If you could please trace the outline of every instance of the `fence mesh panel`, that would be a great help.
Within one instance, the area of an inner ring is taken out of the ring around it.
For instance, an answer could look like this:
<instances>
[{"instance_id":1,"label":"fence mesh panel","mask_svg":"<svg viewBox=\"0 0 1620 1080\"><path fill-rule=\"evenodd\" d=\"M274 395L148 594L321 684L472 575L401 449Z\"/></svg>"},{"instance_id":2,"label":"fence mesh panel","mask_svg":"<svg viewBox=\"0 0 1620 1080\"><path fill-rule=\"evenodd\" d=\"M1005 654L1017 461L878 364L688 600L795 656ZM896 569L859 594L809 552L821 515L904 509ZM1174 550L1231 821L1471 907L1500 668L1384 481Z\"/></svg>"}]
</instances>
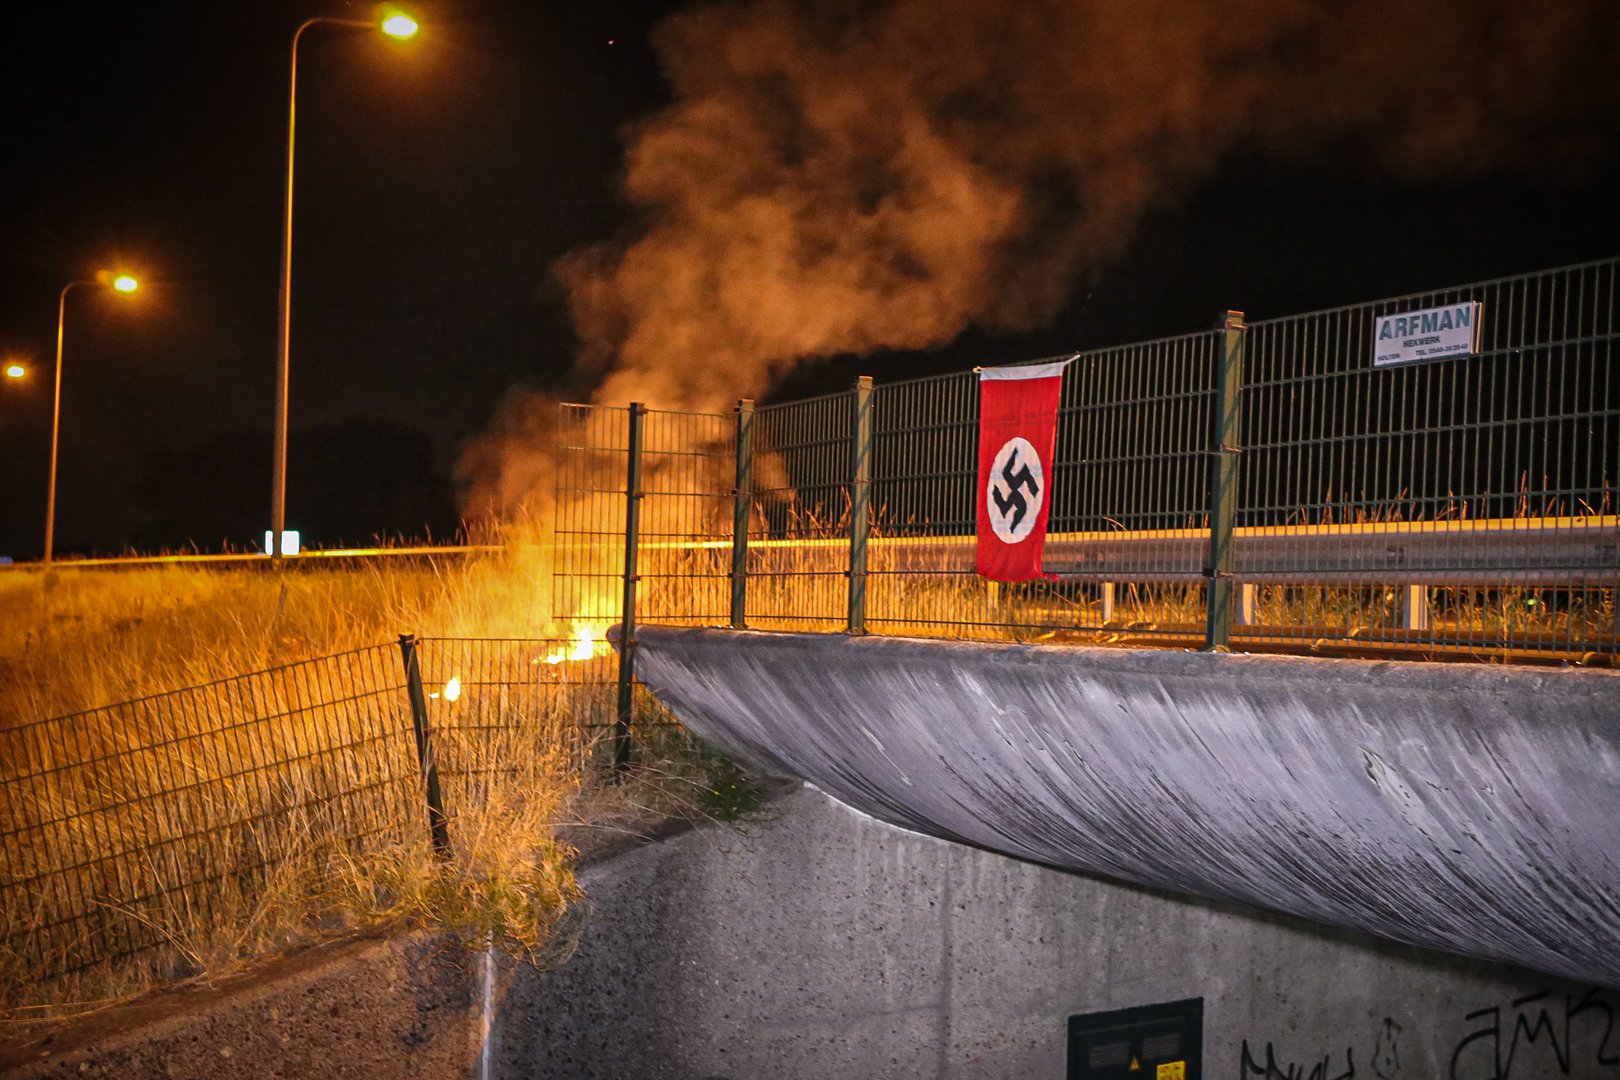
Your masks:
<instances>
[{"instance_id":1,"label":"fence mesh panel","mask_svg":"<svg viewBox=\"0 0 1620 1080\"><path fill-rule=\"evenodd\" d=\"M297 923L321 912L358 868L427 863L430 858L430 821L400 644L359 649L0 731L0 974L4 975L0 1009L12 1016L73 1001L77 977L111 969L136 981L173 979L276 943L279 918ZM466 836L491 813L517 814L537 782L561 782L595 761L591 751L613 719L616 672L608 654L571 660L574 641L442 638L417 643L432 755L442 776L452 847L460 824Z\"/></svg>"},{"instance_id":2,"label":"fence mesh panel","mask_svg":"<svg viewBox=\"0 0 1620 1080\"><path fill-rule=\"evenodd\" d=\"M880 386L876 391L873 482L879 534L872 544L869 625L879 632L959 636L1105 640L1187 637L1200 630L1202 568L1207 550L1205 482L1218 334L1210 333L1076 355L1064 372L1054 459L1045 568L1058 579L1004 585L979 579L974 572L979 380L971 373Z\"/></svg>"},{"instance_id":3,"label":"fence mesh panel","mask_svg":"<svg viewBox=\"0 0 1620 1080\"><path fill-rule=\"evenodd\" d=\"M845 392L759 409L754 420L753 508L749 523L747 624L763 629L832 631L844 627L847 614L849 495L852 461L850 436L853 420L853 394Z\"/></svg>"},{"instance_id":4,"label":"fence mesh panel","mask_svg":"<svg viewBox=\"0 0 1620 1080\"><path fill-rule=\"evenodd\" d=\"M556 615L599 631L618 621L622 607L630 425L628 409L565 404L559 411L553 602Z\"/></svg>"},{"instance_id":5,"label":"fence mesh panel","mask_svg":"<svg viewBox=\"0 0 1620 1080\"><path fill-rule=\"evenodd\" d=\"M377 646L1 731L0 773L6 796L0 803L0 892L5 898L1 949L25 981L66 975L142 953L162 953L158 968L187 974L186 948L200 929L226 924L251 912L265 889L317 888L329 862L412 841L420 834L421 798L408 709L403 695L397 648Z\"/></svg>"},{"instance_id":6,"label":"fence mesh panel","mask_svg":"<svg viewBox=\"0 0 1620 1080\"><path fill-rule=\"evenodd\" d=\"M735 423L734 416L649 410L644 419L641 514L639 544L637 615L641 622L672 624L720 625L728 622L731 596L731 556L735 471Z\"/></svg>"},{"instance_id":7,"label":"fence mesh panel","mask_svg":"<svg viewBox=\"0 0 1620 1080\"><path fill-rule=\"evenodd\" d=\"M1620 382L1614 374L1616 262L1608 261L1253 324L1248 335L1243 394L1241 474L1234 569L1245 592L1239 636L1258 642L1338 641L1385 647L1437 647L1476 653L1614 651L1617 526L1614 485L1620 474ZM1376 368L1374 332L1377 317L1469 303L1480 303L1479 354Z\"/></svg>"}]
</instances>

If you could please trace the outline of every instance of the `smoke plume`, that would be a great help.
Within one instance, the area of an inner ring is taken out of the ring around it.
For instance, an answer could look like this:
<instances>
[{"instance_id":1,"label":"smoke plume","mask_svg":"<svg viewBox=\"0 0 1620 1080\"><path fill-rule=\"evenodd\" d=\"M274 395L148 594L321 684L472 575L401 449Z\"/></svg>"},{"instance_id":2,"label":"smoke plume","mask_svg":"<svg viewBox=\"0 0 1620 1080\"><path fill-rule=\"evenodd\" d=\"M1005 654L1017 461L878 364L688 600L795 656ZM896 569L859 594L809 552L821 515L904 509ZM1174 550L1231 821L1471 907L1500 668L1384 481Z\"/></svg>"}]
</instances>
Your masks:
<instances>
[{"instance_id":1,"label":"smoke plume","mask_svg":"<svg viewBox=\"0 0 1620 1080\"><path fill-rule=\"evenodd\" d=\"M711 408L766 389L776 375L811 357L943 344L972 324L1021 330L1051 317L1067 300L1077 273L1120 252L1144 211L1182 196L1239 147L1296 156L1349 148L1374 166L1415 178L1505 169L1567 172L1603 150L1586 121L1613 103L1617 18L1612 0L1567 3L1251 0L1215 4L1200 0L766 0L713 4L670 17L655 36L676 100L632 135L623 190L644 221L636 236L571 255L561 266L587 363L602 373L597 400Z\"/></svg>"},{"instance_id":2,"label":"smoke plume","mask_svg":"<svg viewBox=\"0 0 1620 1080\"><path fill-rule=\"evenodd\" d=\"M559 266L598 401L713 410L762 391L793 366L821 356L940 345L970 326L1023 330L1049 320L1069 300L1077 275L1121 252L1145 211L1182 198L1238 150L1307 160L1322 154L1414 180L1512 170L1562 177L1593 163L1605 152L1616 93L1620 6L1609 0L1525 4L1520 0L1227 0L756 0L705 4L667 18L654 38L673 90L673 103L630 134L622 188L640 223L630 235L570 255Z\"/></svg>"}]
</instances>

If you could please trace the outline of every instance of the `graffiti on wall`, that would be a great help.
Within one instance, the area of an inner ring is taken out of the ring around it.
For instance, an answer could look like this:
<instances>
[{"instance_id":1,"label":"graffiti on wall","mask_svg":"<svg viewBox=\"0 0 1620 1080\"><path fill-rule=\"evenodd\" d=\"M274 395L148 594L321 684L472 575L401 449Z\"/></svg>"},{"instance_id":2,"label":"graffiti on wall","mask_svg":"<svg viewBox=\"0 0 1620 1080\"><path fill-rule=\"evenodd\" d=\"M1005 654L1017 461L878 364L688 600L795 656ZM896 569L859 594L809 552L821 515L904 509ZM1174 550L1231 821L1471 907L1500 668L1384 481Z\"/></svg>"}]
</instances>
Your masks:
<instances>
[{"instance_id":1,"label":"graffiti on wall","mask_svg":"<svg viewBox=\"0 0 1620 1080\"><path fill-rule=\"evenodd\" d=\"M1614 1005L1595 987L1580 996L1543 991L1517 998L1508 1003L1470 1012L1463 1018L1469 1029L1456 1045L1450 1057L1449 1080L1512 1080L1519 1065L1521 1075L1530 1067L1545 1074L1552 1065L1563 1076L1587 1076L1593 1066L1620 1068L1620 1040L1616 1039Z\"/></svg>"},{"instance_id":2,"label":"graffiti on wall","mask_svg":"<svg viewBox=\"0 0 1620 1080\"><path fill-rule=\"evenodd\" d=\"M1438 1059L1449 1064L1446 1080L1510 1080L1552 1076L1584 1078L1599 1070L1620 1080L1620 1031L1616 1030L1617 1007L1612 998L1596 987L1562 995L1548 989L1463 1014L1459 1026L1462 1033ZM1253 1044L1245 1038L1240 1047L1240 1077L1264 1080L1356 1080L1356 1046L1350 1045L1303 1059L1280 1052L1272 1041ZM1402 1073L1402 1024L1387 1016L1373 1042L1371 1055L1361 1055L1376 1080L1419 1080ZM1445 1047L1450 1033L1440 1033L1439 1045Z\"/></svg>"},{"instance_id":3,"label":"graffiti on wall","mask_svg":"<svg viewBox=\"0 0 1620 1080\"><path fill-rule=\"evenodd\" d=\"M1261 1077L1267 1080L1354 1080L1356 1073L1352 1047L1345 1047L1341 1059L1337 1053L1325 1053L1320 1058L1305 1062L1279 1059L1273 1043L1266 1042L1262 1058L1257 1060L1246 1039L1242 1042L1240 1077Z\"/></svg>"}]
</instances>

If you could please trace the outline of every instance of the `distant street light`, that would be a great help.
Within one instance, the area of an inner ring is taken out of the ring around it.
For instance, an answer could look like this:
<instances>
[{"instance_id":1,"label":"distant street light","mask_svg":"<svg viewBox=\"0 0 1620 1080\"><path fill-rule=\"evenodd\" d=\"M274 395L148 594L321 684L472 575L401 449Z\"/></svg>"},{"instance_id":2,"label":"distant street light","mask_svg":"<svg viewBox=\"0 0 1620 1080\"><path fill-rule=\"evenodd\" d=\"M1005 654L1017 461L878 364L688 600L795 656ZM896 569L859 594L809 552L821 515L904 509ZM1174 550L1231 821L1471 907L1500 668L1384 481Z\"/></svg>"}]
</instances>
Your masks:
<instances>
[{"instance_id":1,"label":"distant street light","mask_svg":"<svg viewBox=\"0 0 1620 1080\"><path fill-rule=\"evenodd\" d=\"M385 35L400 40L412 38L419 29L417 22L399 9L384 5L379 22L326 17L313 17L303 22L294 33L292 41L284 204L278 319L278 355L272 492L271 557L278 560L283 553L285 510L289 383L290 308L297 70L297 48L303 32L313 25L322 24L380 29Z\"/></svg>"},{"instance_id":2,"label":"distant street light","mask_svg":"<svg viewBox=\"0 0 1620 1080\"><path fill-rule=\"evenodd\" d=\"M16 380L20 380L26 377L28 370L26 366L17 362L9 362L4 369L4 375L9 379Z\"/></svg>"},{"instance_id":3,"label":"distant street light","mask_svg":"<svg viewBox=\"0 0 1620 1080\"><path fill-rule=\"evenodd\" d=\"M60 291L55 361L53 407L48 493L46 513L43 561L46 565L52 562L54 550L54 526L63 352L65 306L68 294L74 287L101 284L121 294L131 294L139 287L136 279L126 274L115 275L108 271L101 271L92 279L70 282Z\"/></svg>"}]
</instances>

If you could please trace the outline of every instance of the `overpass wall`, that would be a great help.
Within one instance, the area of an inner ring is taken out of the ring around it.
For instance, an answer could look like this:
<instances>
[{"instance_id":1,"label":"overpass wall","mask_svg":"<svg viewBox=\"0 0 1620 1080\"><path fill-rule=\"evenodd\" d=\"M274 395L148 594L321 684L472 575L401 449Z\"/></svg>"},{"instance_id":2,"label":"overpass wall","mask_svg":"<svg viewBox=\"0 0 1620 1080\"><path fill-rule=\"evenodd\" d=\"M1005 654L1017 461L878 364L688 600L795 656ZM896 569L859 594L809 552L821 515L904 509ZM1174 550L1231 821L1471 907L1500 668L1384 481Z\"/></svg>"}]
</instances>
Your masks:
<instances>
[{"instance_id":1,"label":"overpass wall","mask_svg":"<svg viewBox=\"0 0 1620 1080\"><path fill-rule=\"evenodd\" d=\"M511 983L502 1007L497 1058L519 1076L773 1080L1063 1078L1067 1021L1071 1015L1202 998L1205 1080L1537 1080L1620 1077L1620 992L1396 944L1257 911L1064 872L889 826L808 788L775 803L764 820L736 829L707 829L626 855L592 876L592 921L575 959L557 972Z\"/></svg>"},{"instance_id":2,"label":"overpass wall","mask_svg":"<svg viewBox=\"0 0 1620 1080\"><path fill-rule=\"evenodd\" d=\"M1261 912L1068 873L900 829L856 812L809 787L777 797L758 819L736 827L707 827L639 847L584 872L591 914L573 960L550 974L502 965L495 976L486 1037L482 962L423 934L324 949L235 984L158 996L0 1057L0 1075L13 1078L443 1077L718 1080L981 1080L1064 1076L1068 1016L1202 997L1204 1078L1289 1080L1604 1080L1620 1075L1620 993L1509 967L1422 950Z\"/></svg>"}]
</instances>

